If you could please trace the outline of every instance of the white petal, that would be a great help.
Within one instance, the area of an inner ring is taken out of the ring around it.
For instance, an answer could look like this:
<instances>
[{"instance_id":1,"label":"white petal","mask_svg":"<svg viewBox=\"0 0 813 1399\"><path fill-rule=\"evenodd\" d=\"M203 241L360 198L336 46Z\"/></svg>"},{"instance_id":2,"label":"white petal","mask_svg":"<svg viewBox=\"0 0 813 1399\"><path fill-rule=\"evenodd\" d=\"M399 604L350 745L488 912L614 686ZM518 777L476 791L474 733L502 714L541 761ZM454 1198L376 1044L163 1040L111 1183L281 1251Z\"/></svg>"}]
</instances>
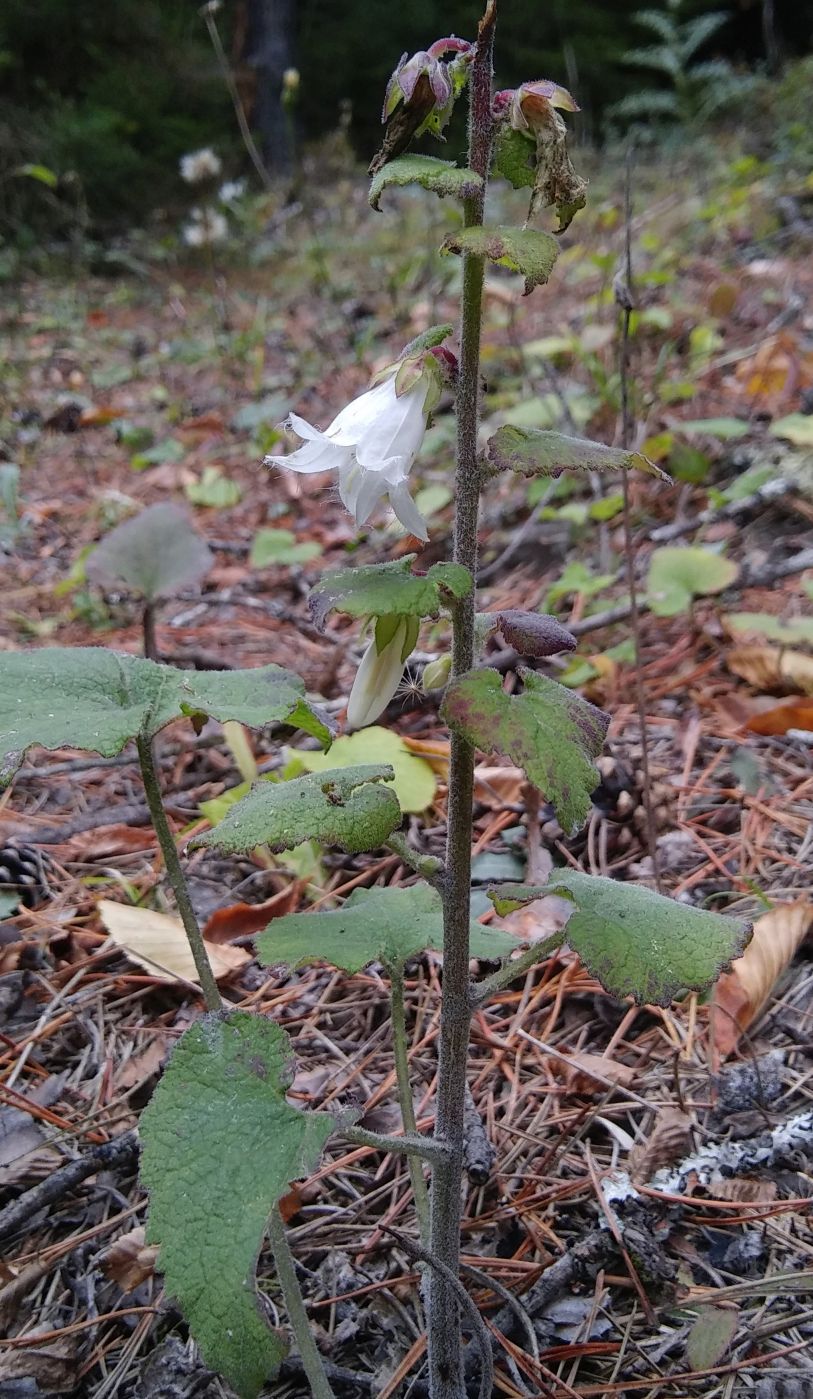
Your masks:
<instances>
[{"instance_id":1,"label":"white petal","mask_svg":"<svg viewBox=\"0 0 813 1399\"><path fill-rule=\"evenodd\" d=\"M298 472L308 474L332 470L341 470L350 455L348 449L338 447L331 443L321 440L308 442L301 448L286 456L269 455L263 459L266 466L271 464Z\"/></svg>"},{"instance_id":2,"label":"white petal","mask_svg":"<svg viewBox=\"0 0 813 1399\"><path fill-rule=\"evenodd\" d=\"M379 655L374 640L366 650L357 672L348 702L347 715L347 727L360 728L372 723L383 713L396 691L404 669L401 653L406 635L406 620L399 625L392 639Z\"/></svg>"},{"instance_id":3,"label":"white petal","mask_svg":"<svg viewBox=\"0 0 813 1399\"><path fill-rule=\"evenodd\" d=\"M427 385L422 381L399 398L395 395L394 380L388 380L392 390L390 401L386 409L366 430L358 443L356 454L360 464L372 468L393 457L407 458L410 466L422 443L426 428L426 416L424 412Z\"/></svg>"},{"instance_id":4,"label":"white petal","mask_svg":"<svg viewBox=\"0 0 813 1399\"><path fill-rule=\"evenodd\" d=\"M390 504L397 518L408 531L422 541L427 542L429 538L426 522L411 497L406 480L389 488L388 493Z\"/></svg>"},{"instance_id":5,"label":"white petal","mask_svg":"<svg viewBox=\"0 0 813 1399\"><path fill-rule=\"evenodd\" d=\"M387 410L395 396L393 380L389 378L353 399L337 416L326 429L326 435L332 440L343 446L354 446L373 423Z\"/></svg>"},{"instance_id":6,"label":"white petal","mask_svg":"<svg viewBox=\"0 0 813 1399\"><path fill-rule=\"evenodd\" d=\"M309 441L326 441L330 440L327 433L324 433L315 428L302 418L292 412L287 417L285 425L295 432L300 437Z\"/></svg>"},{"instance_id":7,"label":"white petal","mask_svg":"<svg viewBox=\"0 0 813 1399\"><path fill-rule=\"evenodd\" d=\"M360 481L360 486L357 492L353 510L357 526L361 527L367 521L377 502L386 493L386 483L378 473L366 472L359 467Z\"/></svg>"}]
</instances>

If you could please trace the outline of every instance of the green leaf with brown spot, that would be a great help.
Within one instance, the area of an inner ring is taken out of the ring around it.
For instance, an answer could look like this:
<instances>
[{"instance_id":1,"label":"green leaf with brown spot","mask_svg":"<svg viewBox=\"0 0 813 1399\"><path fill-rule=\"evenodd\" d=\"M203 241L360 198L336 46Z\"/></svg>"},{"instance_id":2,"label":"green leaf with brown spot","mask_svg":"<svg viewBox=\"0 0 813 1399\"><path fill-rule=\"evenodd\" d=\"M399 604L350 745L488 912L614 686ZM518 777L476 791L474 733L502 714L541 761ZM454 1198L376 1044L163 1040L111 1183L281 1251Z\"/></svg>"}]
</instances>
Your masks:
<instances>
[{"instance_id":1,"label":"green leaf with brown spot","mask_svg":"<svg viewBox=\"0 0 813 1399\"><path fill-rule=\"evenodd\" d=\"M266 1320L256 1286L256 1264L268 1216L290 1183L312 1171L335 1124L328 1113L303 1113L287 1103L285 1096L291 1078L290 1047L284 1030L260 1016L235 1011L226 1017L210 1013L195 1023L179 1041L139 1125L142 1143L141 1178L150 1195L147 1240L160 1246L159 1260L169 1297L178 1300L206 1364L223 1374L242 1399L254 1399L285 1355L286 1345Z\"/></svg>"},{"instance_id":2,"label":"green leaf with brown spot","mask_svg":"<svg viewBox=\"0 0 813 1399\"><path fill-rule=\"evenodd\" d=\"M468 570L460 564L445 562L434 563L425 574L412 573L411 565L416 556L412 554L392 562L326 574L310 592L309 605L315 625L322 630L327 615L332 609L356 617L437 617L442 606L467 595L471 591L472 579Z\"/></svg>"},{"instance_id":3,"label":"green leaf with brown spot","mask_svg":"<svg viewBox=\"0 0 813 1399\"><path fill-rule=\"evenodd\" d=\"M213 830L194 839L190 847L212 847L231 853L245 853L263 845L277 852L291 849L309 838L354 853L377 849L401 822L401 810L394 790L380 784L394 779L392 766L368 764L325 771L274 784L262 781L255 784L245 797L235 803Z\"/></svg>"},{"instance_id":4,"label":"green leaf with brown spot","mask_svg":"<svg viewBox=\"0 0 813 1399\"><path fill-rule=\"evenodd\" d=\"M574 833L581 827L590 809L590 797L599 780L593 761L601 752L610 717L558 683L520 667L524 688L520 695L509 695L502 689L502 677L493 669L473 670L453 680L447 689L442 711L451 729L462 733L484 752L500 751L519 764L552 805L565 832Z\"/></svg>"},{"instance_id":5,"label":"green leaf with brown spot","mask_svg":"<svg viewBox=\"0 0 813 1399\"><path fill-rule=\"evenodd\" d=\"M547 282L558 255L559 247L554 236L538 230L527 228L473 226L448 235L441 248L441 252L472 253L485 257L495 264L523 274L525 281L524 295L528 295L535 287Z\"/></svg>"},{"instance_id":6,"label":"green leaf with brown spot","mask_svg":"<svg viewBox=\"0 0 813 1399\"><path fill-rule=\"evenodd\" d=\"M546 886L503 885L488 892L500 915L552 894L572 900L575 908L566 925L565 939L607 991L620 998L630 996L642 1004L669 1005L680 992L705 989L744 951L753 930L748 921L688 906L643 887L566 869L554 871Z\"/></svg>"},{"instance_id":7,"label":"green leaf with brown spot","mask_svg":"<svg viewBox=\"0 0 813 1399\"><path fill-rule=\"evenodd\" d=\"M598 471L610 469L636 469L668 482L668 475L641 453L559 433L530 427L519 427L508 424L500 428L487 442L486 459L494 471L511 470L527 477L557 477L566 471Z\"/></svg>"}]
</instances>

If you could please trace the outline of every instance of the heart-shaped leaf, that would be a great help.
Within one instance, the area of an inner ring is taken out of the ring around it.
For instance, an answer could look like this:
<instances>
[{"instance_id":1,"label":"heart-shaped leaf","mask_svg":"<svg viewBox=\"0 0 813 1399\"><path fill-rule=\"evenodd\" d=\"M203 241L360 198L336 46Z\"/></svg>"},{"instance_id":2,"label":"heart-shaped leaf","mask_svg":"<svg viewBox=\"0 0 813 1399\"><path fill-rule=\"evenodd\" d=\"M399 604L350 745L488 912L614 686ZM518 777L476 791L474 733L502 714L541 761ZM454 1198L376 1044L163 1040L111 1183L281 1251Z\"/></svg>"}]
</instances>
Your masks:
<instances>
[{"instance_id":1,"label":"heart-shaped leaf","mask_svg":"<svg viewBox=\"0 0 813 1399\"><path fill-rule=\"evenodd\" d=\"M394 778L392 766L368 765L326 771L279 783L257 782L245 796L231 807L216 828L192 841L190 847L207 846L233 853L248 852L262 845L276 851L290 850L309 838L355 853L377 849L401 822L401 810L394 790L380 783Z\"/></svg>"},{"instance_id":2,"label":"heart-shaped leaf","mask_svg":"<svg viewBox=\"0 0 813 1399\"><path fill-rule=\"evenodd\" d=\"M442 710L450 726L486 752L499 750L519 765L552 805L565 832L576 833L590 811L590 797L599 779L592 760L601 752L610 717L558 683L533 672L520 668L524 689L518 697L504 693L500 673L491 669L473 670L453 680L448 687Z\"/></svg>"},{"instance_id":3,"label":"heart-shaped leaf","mask_svg":"<svg viewBox=\"0 0 813 1399\"><path fill-rule=\"evenodd\" d=\"M180 716L202 714L221 720L234 720L255 728L276 722L306 731L326 746L332 737L326 719L306 701L303 682L294 674L274 665L251 670L224 672L186 672L145 659L98 648L56 648L4 653L0 659L0 781L7 781L19 765L26 750L35 744L50 749L73 747L109 756L118 754L129 740L141 733L151 737Z\"/></svg>"},{"instance_id":4,"label":"heart-shaped leaf","mask_svg":"<svg viewBox=\"0 0 813 1399\"><path fill-rule=\"evenodd\" d=\"M587 471L614 469L637 469L666 481L670 479L663 470L640 453L533 427L521 427L505 424L489 439L486 450L487 460L495 470L511 470L527 477L541 476L557 477L567 470Z\"/></svg>"},{"instance_id":5,"label":"heart-shaped leaf","mask_svg":"<svg viewBox=\"0 0 813 1399\"><path fill-rule=\"evenodd\" d=\"M525 279L525 296L537 286L547 282L559 252L559 246L553 235L534 229L473 226L447 236L440 251L459 254L472 253L485 257L494 263L522 274Z\"/></svg>"},{"instance_id":6,"label":"heart-shaped leaf","mask_svg":"<svg viewBox=\"0 0 813 1399\"><path fill-rule=\"evenodd\" d=\"M471 169L458 167L437 157L413 154L406 154L395 158L379 169L372 180L369 193L369 202L374 209L379 210L381 194L386 188L416 184L441 196L454 196L463 199L473 196L482 186L482 178Z\"/></svg>"},{"instance_id":7,"label":"heart-shaped leaf","mask_svg":"<svg viewBox=\"0 0 813 1399\"><path fill-rule=\"evenodd\" d=\"M309 605L315 625L322 629L328 612L336 610L355 617L388 616L437 617L443 604L467 595L472 585L471 573L462 565L446 562L435 563L424 575L411 573L411 563L416 559L414 554L392 562L326 574L311 591Z\"/></svg>"},{"instance_id":8,"label":"heart-shaped leaf","mask_svg":"<svg viewBox=\"0 0 813 1399\"><path fill-rule=\"evenodd\" d=\"M120 524L107 535L85 561L86 575L89 580L106 587L124 587L143 596L147 601L152 602L195 584L207 573L213 562L213 556L207 545L194 530L186 513L176 505L163 503L151 506L135 517Z\"/></svg>"},{"instance_id":9,"label":"heart-shaped leaf","mask_svg":"<svg viewBox=\"0 0 813 1399\"><path fill-rule=\"evenodd\" d=\"M260 529L254 538L249 557L249 562L252 567L259 568L275 565L288 565L303 564L312 560L322 553L321 546L313 541L297 542L296 537L291 531L279 529Z\"/></svg>"},{"instance_id":10,"label":"heart-shaped leaf","mask_svg":"<svg viewBox=\"0 0 813 1399\"><path fill-rule=\"evenodd\" d=\"M148 1242L160 1244L159 1265L165 1275L167 1293L180 1303L205 1362L223 1374L242 1399L253 1399L284 1357L286 1346L265 1321L254 1275L267 1217L292 1180L311 1172L335 1123L329 1113L302 1113L285 1102L290 1075L290 1046L283 1029L262 1017L235 1011L226 1018L211 1013L194 1024L180 1040L138 1127L142 1142L141 1177L150 1194Z\"/></svg>"},{"instance_id":11,"label":"heart-shaped leaf","mask_svg":"<svg viewBox=\"0 0 813 1399\"><path fill-rule=\"evenodd\" d=\"M443 951L443 916L441 895L428 884L421 882L404 888L356 889L341 908L325 912L294 914L275 919L256 941L261 964L269 966L280 964L296 967L315 961L324 961L352 975L373 962L380 962L389 968L398 967L425 949ZM502 930L472 923L470 930L471 956L491 960L505 958L517 947L517 940Z\"/></svg>"},{"instance_id":12,"label":"heart-shaped leaf","mask_svg":"<svg viewBox=\"0 0 813 1399\"><path fill-rule=\"evenodd\" d=\"M651 557L647 581L647 594L650 607L656 615L671 616L690 609L693 597L715 594L729 586L738 576L738 565L721 555L700 547L678 546L655 549Z\"/></svg>"},{"instance_id":13,"label":"heart-shaped leaf","mask_svg":"<svg viewBox=\"0 0 813 1399\"><path fill-rule=\"evenodd\" d=\"M646 888L569 870L555 870L546 886L505 885L488 893L501 916L523 905L553 894L573 900L575 906L566 926L566 940L591 972L610 993L618 997L632 996L637 1003L667 1005L681 992L706 989L743 950L752 935L751 923L684 905Z\"/></svg>"}]
</instances>

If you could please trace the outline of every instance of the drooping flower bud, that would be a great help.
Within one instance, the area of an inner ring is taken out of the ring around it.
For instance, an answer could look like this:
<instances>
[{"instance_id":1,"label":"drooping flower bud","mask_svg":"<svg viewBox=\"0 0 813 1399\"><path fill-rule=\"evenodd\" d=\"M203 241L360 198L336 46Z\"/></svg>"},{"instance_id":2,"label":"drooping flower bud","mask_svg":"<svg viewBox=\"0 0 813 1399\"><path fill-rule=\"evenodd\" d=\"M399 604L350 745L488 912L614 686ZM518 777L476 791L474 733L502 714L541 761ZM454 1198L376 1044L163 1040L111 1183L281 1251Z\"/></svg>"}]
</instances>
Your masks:
<instances>
[{"instance_id":1,"label":"drooping flower bud","mask_svg":"<svg viewBox=\"0 0 813 1399\"><path fill-rule=\"evenodd\" d=\"M580 108L566 88L545 79L520 85L516 90L503 90L495 95L493 107L495 117L504 121L511 130L534 141L536 146L536 164L528 220L532 220L541 207L555 205L560 222L557 233L565 232L577 211L585 206L586 199L586 181L576 174L566 146L567 128L557 108L575 113Z\"/></svg>"},{"instance_id":2,"label":"drooping flower bud","mask_svg":"<svg viewBox=\"0 0 813 1399\"><path fill-rule=\"evenodd\" d=\"M450 676L452 664L452 658L450 654L446 654L437 657L426 665L423 671L421 683L425 694L445 687Z\"/></svg>"},{"instance_id":3,"label":"drooping flower bud","mask_svg":"<svg viewBox=\"0 0 813 1399\"><path fill-rule=\"evenodd\" d=\"M466 82L473 51L471 43L451 36L434 42L427 51L420 51L409 57L403 54L388 83L382 113L382 122L387 124L382 146L371 163L369 172L371 176L405 150L413 138L428 130L439 139L451 115L455 101ZM451 52L457 55L450 61L445 60L444 55Z\"/></svg>"},{"instance_id":4,"label":"drooping flower bud","mask_svg":"<svg viewBox=\"0 0 813 1399\"><path fill-rule=\"evenodd\" d=\"M396 692L401 679L406 661L414 648L421 621L415 617L386 616L377 618L374 636L361 661L353 685L347 706L347 723L349 728L358 729L373 723L384 711Z\"/></svg>"}]
</instances>

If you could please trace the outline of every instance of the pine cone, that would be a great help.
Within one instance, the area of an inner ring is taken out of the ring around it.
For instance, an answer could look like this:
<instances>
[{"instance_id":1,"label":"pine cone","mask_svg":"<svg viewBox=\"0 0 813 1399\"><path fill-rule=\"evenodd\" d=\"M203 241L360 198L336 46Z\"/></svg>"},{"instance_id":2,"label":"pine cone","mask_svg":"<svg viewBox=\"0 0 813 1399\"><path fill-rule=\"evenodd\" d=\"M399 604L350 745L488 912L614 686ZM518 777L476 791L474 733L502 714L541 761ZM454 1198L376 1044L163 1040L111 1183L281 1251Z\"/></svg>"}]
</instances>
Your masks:
<instances>
[{"instance_id":1,"label":"pine cone","mask_svg":"<svg viewBox=\"0 0 813 1399\"><path fill-rule=\"evenodd\" d=\"M0 846L0 893L16 894L24 907L32 908L45 901L50 893L46 875L46 859L35 847L8 842Z\"/></svg>"}]
</instances>

